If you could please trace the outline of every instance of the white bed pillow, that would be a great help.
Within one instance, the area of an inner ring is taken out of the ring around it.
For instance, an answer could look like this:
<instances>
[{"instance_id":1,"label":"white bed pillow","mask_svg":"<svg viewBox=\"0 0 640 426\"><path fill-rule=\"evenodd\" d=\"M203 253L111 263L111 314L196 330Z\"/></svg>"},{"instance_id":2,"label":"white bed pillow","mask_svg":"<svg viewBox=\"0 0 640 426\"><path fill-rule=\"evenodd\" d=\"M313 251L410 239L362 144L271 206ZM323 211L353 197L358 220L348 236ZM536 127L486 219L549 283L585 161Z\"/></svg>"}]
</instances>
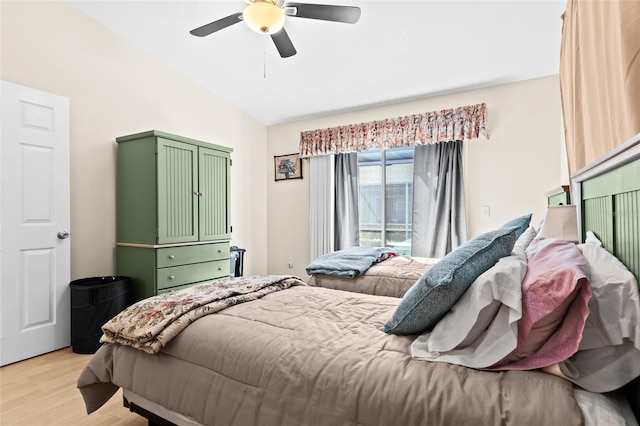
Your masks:
<instances>
[{"instance_id":1,"label":"white bed pillow","mask_svg":"<svg viewBox=\"0 0 640 426\"><path fill-rule=\"evenodd\" d=\"M587 242L578 246L589 265L593 295L589 303L590 314L587 320L578 352L567 360L559 364L560 370L569 380L588 390L596 392L606 392L619 388L640 374L640 296L637 282L634 276L617 258L602 247L600 242L593 233L587 232Z\"/></svg>"},{"instance_id":2,"label":"white bed pillow","mask_svg":"<svg viewBox=\"0 0 640 426\"><path fill-rule=\"evenodd\" d=\"M623 343L623 339L627 338L636 343L636 347L640 350L640 295L638 289L638 283L633 275L620 260L606 250L592 232L588 232L586 242L577 246L589 263L590 279L593 295L589 304L590 314L586 324L580 349L591 349L608 345L617 345Z\"/></svg>"},{"instance_id":3,"label":"white bed pillow","mask_svg":"<svg viewBox=\"0 0 640 426\"><path fill-rule=\"evenodd\" d=\"M533 226L529 226L517 239L513 249L512 254L523 256L525 256L526 249L527 249L537 234L537 232Z\"/></svg>"},{"instance_id":4,"label":"white bed pillow","mask_svg":"<svg viewBox=\"0 0 640 426\"><path fill-rule=\"evenodd\" d=\"M594 244L597 246L602 247L602 243L592 231L587 231L586 235L585 244Z\"/></svg>"},{"instance_id":5,"label":"white bed pillow","mask_svg":"<svg viewBox=\"0 0 640 426\"><path fill-rule=\"evenodd\" d=\"M485 368L497 362L513 351L517 344L517 321L522 317L521 283L526 271L526 260L524 255L513 255L499 259L495 265L478 277L453 307L436 325L431 332L424 333L413 342L411 348L413 357L417 359L444 362L476 368Z\"/></svg>"}]
</instances>

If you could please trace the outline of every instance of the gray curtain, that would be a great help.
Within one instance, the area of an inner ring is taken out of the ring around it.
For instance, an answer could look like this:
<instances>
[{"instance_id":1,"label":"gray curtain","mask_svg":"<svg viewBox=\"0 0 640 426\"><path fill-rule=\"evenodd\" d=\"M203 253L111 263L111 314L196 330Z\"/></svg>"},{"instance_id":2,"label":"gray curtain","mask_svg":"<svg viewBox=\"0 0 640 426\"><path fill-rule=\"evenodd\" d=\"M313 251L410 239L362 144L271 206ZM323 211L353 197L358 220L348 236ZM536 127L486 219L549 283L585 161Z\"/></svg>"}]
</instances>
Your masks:
<instances>
[{"instance_id":1,"label":"gray curtain","mask_svg":"<svg viewBox=\"0 0 640 426\"><path fill-rule=\"evenodd\" d=\"M358 178L357 153L336 154L335 164L335 249L338 250L359 245L358 191Z\"/></svg>"},{"instance_id":2,"label":"gray curtain","mask_svg":"<svg viewBox=\"0 0 640 426\"><path fill-rule=\"evenodd\" d=\"M465 202L462 163L462 140L452 142L441 142L434 144L416 146L414 161L414 176L413 197L414 201L412 225L412 256L432 257L441 258L458 246L466 241L466 225Z\"/></svg>"}]
</instances>

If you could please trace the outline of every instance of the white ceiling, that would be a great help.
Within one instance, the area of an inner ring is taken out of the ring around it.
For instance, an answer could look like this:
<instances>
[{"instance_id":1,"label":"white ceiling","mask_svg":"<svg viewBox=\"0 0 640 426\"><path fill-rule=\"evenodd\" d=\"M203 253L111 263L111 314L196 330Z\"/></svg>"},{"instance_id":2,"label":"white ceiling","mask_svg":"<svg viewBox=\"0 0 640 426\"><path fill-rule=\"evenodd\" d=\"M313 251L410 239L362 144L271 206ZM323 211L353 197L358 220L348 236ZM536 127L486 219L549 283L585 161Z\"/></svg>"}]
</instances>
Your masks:
<instances>
[{"instance_id":1,"label":"white ceiling","mask_svg":"<svg viewBox=\"0 0 640 426\"><path fill-rule=\"evenodd\" d=\"M488 1L384 1L310 0L305 2L358 6L363 10L360 21L355 25L289 17L284 25L298 53L286 60L280 57L270 37L254 33L242 22L202 38L189 35L190 30L244 9L245 2L237 1L68 1L76 8L266 125L271 125L305 118L529 79L558 73L562 22L561 15L567 3L563 0L530 1L518 0Z\"/></svg>"}]
</instances>

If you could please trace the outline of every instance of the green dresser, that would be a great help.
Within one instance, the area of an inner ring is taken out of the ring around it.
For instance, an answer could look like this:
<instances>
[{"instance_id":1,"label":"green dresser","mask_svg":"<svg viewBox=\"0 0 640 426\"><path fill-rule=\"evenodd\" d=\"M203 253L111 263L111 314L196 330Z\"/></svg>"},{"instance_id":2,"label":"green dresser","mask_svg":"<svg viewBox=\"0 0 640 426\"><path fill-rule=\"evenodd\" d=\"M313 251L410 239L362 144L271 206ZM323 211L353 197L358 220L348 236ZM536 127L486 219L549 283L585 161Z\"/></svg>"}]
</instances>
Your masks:
<instances>
[{"instance_id":1,"label":"green dresser","mask_svg":"<svg viewBox=\"0 0 640 426\"><path fill-rule=\"evenodd\" d=\"M157 131L150 131L117 138L117 274L132 277L136 300L213 279L229 276L230 202L230 155L232 149L192 139Z\"/></svg>"},{"instance_id":2,"label":"green dresser","mask_svg":"<svg viewBox=\"0 0 640 426\"><path fill-rule=\"evenodd\" d=\"M559 187L545 193L548 201L548 206L569 205L571 204L570 189L569 185L564 185Z\"/></svg>"}]
</instances>

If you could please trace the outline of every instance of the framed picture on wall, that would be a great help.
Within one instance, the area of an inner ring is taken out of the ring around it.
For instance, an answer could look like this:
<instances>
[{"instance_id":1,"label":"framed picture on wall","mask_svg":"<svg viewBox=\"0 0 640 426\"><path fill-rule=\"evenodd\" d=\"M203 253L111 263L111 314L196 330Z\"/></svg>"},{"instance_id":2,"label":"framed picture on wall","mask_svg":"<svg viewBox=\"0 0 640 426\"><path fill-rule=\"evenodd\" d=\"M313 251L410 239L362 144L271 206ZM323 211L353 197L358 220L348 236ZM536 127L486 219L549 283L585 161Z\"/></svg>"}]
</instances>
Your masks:
<instances>
[{"instance_id":1,"label":"framed picture on wall","mask_svg":"<svg viewBox=\"0 0 640 426\"><path fill-rule=\"evenodd\" d=\"M298 153L279 156L274 156L275 177L275 181L298 179L302 179L302 162Z\"/></svg>"}]
</instances>

